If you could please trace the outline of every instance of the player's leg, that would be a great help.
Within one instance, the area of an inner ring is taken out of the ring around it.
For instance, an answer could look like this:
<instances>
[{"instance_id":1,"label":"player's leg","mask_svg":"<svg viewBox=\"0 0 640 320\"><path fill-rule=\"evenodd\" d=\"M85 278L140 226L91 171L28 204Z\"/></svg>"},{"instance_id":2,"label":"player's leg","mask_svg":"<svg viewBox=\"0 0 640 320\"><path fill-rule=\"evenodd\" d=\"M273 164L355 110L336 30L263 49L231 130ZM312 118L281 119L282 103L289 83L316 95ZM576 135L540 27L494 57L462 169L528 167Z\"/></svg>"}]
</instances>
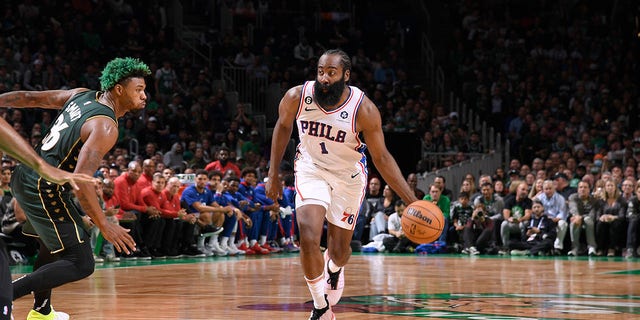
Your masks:
<instances>
[{"instance_id":1,"label":"player's leg","mask_svg":"<svg viewBox=\"0 0 640 320\"><path fill-rule=\"evenodd\" d=\"M300 231L300 258L306 282L314 302L314 307L313 314L318 314L331 313L330 305L325 296L325 278L324 273L325 265L320 246L320 242L323 230L326 208L321 201L312 199L307 199L304 205L297 208L297 220Z\"/></svg>"},{"instance_id":2,"label":"player's leg","mask_svg":"<svg viewBox=\"0 0 640 320\"><path fill-rule=\"evenodd\" d=\"M9 258L7 254L6 247L4 242L0 237L0 320L7 320L11 319L12 309L12 296L11 273L9 267Z\"/></svg>"},{"instance_id":3,"label":"player's leg","mask_svg":"<svg viewBox=\"0 0 640 320\"><path fill-rule=\"evenodd\" d=\"M46 246L42 245L37 258L34 264L34 271L31 273L18 279L13 282L13 290L14 300L33 292L34 294L34 307L30 312L27 319L36 318L56 312L56 319L68 319L68 315L64 313L54 311L51 305L51 290L61 285L88 277L94 270L94 262L90 245L88 240L67 249L56 255L51 254Z\"/></svg>"}]
</instances>

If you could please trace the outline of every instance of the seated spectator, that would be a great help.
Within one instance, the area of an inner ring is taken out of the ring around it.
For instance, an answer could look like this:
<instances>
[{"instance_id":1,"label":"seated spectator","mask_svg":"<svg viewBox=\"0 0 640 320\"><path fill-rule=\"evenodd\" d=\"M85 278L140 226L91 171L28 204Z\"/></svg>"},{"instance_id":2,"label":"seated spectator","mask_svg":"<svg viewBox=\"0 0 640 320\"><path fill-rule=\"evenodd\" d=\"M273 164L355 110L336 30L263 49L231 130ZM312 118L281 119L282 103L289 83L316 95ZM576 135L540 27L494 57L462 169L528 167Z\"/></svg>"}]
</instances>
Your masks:
<instances>
[{"instance_id":1,"label":"seated spectator","mask_svg":"<svg viewBox=\"0 0 640 320\"><path fill-rule=\"evenodd\" d=\"M451 234L451 238L449 241L450 245L455 248L457 253L459 251L457 248L462 248L462 252L466 254L480 254L476 247L470 244L463 243L463 237L465 228L473 213L473 207L470 202L469 195L467 192L460 192L457 197L458 199L451 206L451 212L450 214L454 230Z\"/></svg>"},{"instance_id":2,"label":"seated spectator","mask_svg":"<svg viewBox=\"0 0 640 320\"><path fill-rule=\"evenodd\" d=\"M230 151L227 147L221 147L218 151L217 156L217 160L210 163L205 167L206 172L207 171L217 170L224 173L228 170L232 170L236 177L240 176L241 172L238 166L236 166L233 162L229 161Z\"/></svg>"},{"instance_id":3,"label":"seated spectator","mask_svg":"<svg viewBox=\"0 0 640 320\"><path fill-rule=\"evenodd\" d=\"M429 201L437 205L443 213L445 226L444 226L442 234L438 240L446 243L448 238L448 233L450 233L452 228L450 218L450 200L448 197L441 195L442 190L433 183L429 188L429 194L424 196L423 200Z\"/></svg>"},{"instance_id":4,"label":"seated spectator","mask_svg":"<svg viewBox=\"0 0 640 320\"><path fill-rule=\"evenodd\" d=\"M627 217L628 221L627 234L626 249L624 255L627 259L639 257L638 250L638 227L640 223L640 180L635 187L635 196L628 202L627 211Z\"/></svg>"},{"instance_id":5,"label":"seated spectator","mask_svg":"<svg viewBox=\"0 0 640 320\"><path fill-rule=\"evenodd\" d=\"M545 209L541 200L535 198L532 205L532 215L526 228L525 234L520 242L510 242L511 255L520 255L529 254L533 256L537 256L541 253L549 253L554 247L554 239L556 239L556 228L551 218L545 214Z\"/></svg>"},{"instance_id":6,"label":"seated spectator","mask_svg":"<svg viewBox=\"0 0 640 320\"><path fill-rule=\"evenodd\" d=\"M165 226L162 236L162 243L161 247L169 258L175 258L180 257L179 249L180 247L180 229L182 223L189 223L192 218L195 224L196 217L192 213L191 215L187 214L186 209L182 208L180 202L180 197L179 192L181 185L179 178L171 176L167 179L166 187L162 192L162 197L164 200L160 207L161 215L165 222ZM166 180L166 175L164 175Z\"/></svg>"},{"instance_id":7,"label":"seated spectator","mask_svg":"<svg viewBox=\"0 0 640 320\"><path fill-rule=\"evenodd\" d=\"M603 204L601 200L592 195L589 184L584 181L579 181L577 192L569 196L568 207L569 207L570 223L569 225L572 248L567 255L576 256L580 253L580 237L583 229L585 232L588 249L588 255L592 256L596 255L596 251L597 245L595 235L595 230L596 216L599 216Z\"/></svg>"},{"instance_id":8,"label":"seated spectator","mask_svg":"<svg viewBox=\"0 0 640 320\"><path fill-rule=\"evenodd\" d=\"M113 179L108 178L103 180L102 187L102 198L104 202L105 214L113 214L119 224L130 230L129 233L137 244L143 243L142 236L142 228L136 213L129 211L127 212L122 209L120 200L115 193L115 184ZM139 250L128 255L120 254L123 259L134 260L138 259L145 260L151 259L151 255L146 255L141 252L140 248L137 249Z\"/></svg>"},{"instance_id":9,"label":"seated spectator","mask_svg":"<svg viewBox=\"0 0 640 320\"><path fill-rule=\"evenodd\" d=\"M412 252L415 250L416 244L407 238L402 229L401 218L406 205L403 200L397 200L394 206L395 212L389 216L388 225L388 232L393 237L386 237L383 241L384 246L388 252L399 253Z\"/></svg>"},{"instance_id":10,"label":"seated spectator","mask_svg":"<svg viewBox=\"0 0 640 320\"><path fill-rule=\"evenodd\" d=\"M515 234L519 240L524 234L526 229L526 225L531 217L532 200L528 196L527 184L521 180L512 182L510 189L514 190L516 192L511 192L504 201L503 218L500 229L500 235L503 249L498 252L501 254L506 254L510 245L511 239Z\"/></svg>"},{"instance_id":11,"label":"seated spectator","mask_svg":"<svg viewBox=\"0 0 640 320\"><path fill-rule=\"evenodd\" d=\"M622 198L620 191L613 180L606 180L604 188L604 192L601 198L604 201L602 210L600 215L596 216L597 220L596 227L596 240L598 248L596 255L603 256L605 249L607 257L613 257L620 251L623 244L624 234L624 227L626 211L626 204Z\"/></svg>"},{"instance_id":12,"label":"seated spectator","mask_svg":"<svg viewBox=\"0 0 640 320\"><path fill-rule=\"evenodd\" d=\"M158 209L158 210L148 215L142 215L141 221L143 228L143 233L144 241L152 257L160 259L166 257L166 251L162 246L162 237L164 233L164 228L166 223L162 216L162 205L167 201L162 192L165 188L166 182L166 178L160 173L158 172L153 175L152 185L144 188L141 191L141 197L144 204Z\"/></svg>"},{"instance_id":13,"label":"seated spectator","mask_svg":"<svg viewBox=\"0 0 640 320\"><path fill-rule=\"evenodd\" d=\"M545 180L543 183L543 192L534 198L541 201L543 205L545 213L556 224L557 232L553 233L557 236L554 242L554 249L552 253L555 255L561 255L564 247L564 240L568 227L567 218L568 216L566 208L566 202L562 196L555 191L555 185L553 181L549 180Z\"/></svg>"}]
</instances>

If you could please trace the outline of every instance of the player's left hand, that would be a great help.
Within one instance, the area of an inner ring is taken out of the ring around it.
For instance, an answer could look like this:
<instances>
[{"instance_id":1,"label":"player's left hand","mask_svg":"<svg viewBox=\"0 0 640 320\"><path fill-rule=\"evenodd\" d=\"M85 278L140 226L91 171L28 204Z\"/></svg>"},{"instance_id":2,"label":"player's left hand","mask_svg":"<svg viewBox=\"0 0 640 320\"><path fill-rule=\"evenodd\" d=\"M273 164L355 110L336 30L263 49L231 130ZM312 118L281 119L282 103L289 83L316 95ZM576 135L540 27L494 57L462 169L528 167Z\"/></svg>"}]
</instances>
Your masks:
<instances>
[{"instance_id":1,"label":"player's left hand","mask_svg":"<svg viewBox=\"0 0 640 320\"><path fill-rule=\"evenodd\" d=\"M76 173L72 173L62 170L56 168L51 166L42 166L41 173L42 177L49 181L62 185L63 184L68 183L72 186L74 190L79 190L78 183L91 183L95 184L96 180L95 178L86 174Z\"/></svg>"}]
</instances>

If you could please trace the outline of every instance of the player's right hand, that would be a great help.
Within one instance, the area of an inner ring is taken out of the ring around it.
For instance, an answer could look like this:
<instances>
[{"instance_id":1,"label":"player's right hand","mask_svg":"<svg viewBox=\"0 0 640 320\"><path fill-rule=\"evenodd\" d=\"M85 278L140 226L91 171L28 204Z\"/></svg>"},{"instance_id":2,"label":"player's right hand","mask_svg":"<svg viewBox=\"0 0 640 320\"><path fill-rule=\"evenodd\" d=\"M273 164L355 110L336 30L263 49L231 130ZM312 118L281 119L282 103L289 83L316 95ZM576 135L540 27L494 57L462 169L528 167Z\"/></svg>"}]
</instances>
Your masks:
<instances>
[{"instance_id":1,"label":"player's right hand","mask_svg":"<svg viewBox=\"0 0 640 320\"><path fill-rule=\"evenodd\" d=\"M129 254L136 251L136 244L135 242L129 233L130 230L124 228L119 225L108 223L101 230L101 231L105 239L106 240L113 244L114 248L119 252L123 252Z\"/></svg>"},{"instance_id":2,"label":"player's right hand","mask_svg":"<svg viewBox=\"0 0 640 320\"><path fill-rule=\"evenodd\" d=\"M265 192L267 196L268 197L272 200L277 203L279 199L282 199L283 188L282 185L280 178L276 175L275 177L269 177L268 181L266 183L265 188Z\"/></svg>"}]
</instances>

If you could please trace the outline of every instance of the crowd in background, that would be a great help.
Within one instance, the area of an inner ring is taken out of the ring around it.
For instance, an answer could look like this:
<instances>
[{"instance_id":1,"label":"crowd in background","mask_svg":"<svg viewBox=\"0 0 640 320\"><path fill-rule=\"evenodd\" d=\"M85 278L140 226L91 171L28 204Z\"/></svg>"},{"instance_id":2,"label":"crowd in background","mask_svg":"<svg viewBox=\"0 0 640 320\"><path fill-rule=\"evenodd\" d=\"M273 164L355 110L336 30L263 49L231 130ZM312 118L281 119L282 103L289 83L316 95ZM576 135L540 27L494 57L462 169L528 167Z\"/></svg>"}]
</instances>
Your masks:
<instances>
[{"instance_id":1,"label":"crowd in background","mask_svg":"<svg viewBox=\"0 0 640 320\"><path fill-rule=\"evenodd\" d=\"M537 194L538 181L550 180L562 173L573 187L579 188L578 181L588 181L590 193L598 193L597 184L604 189L609 175L620 189L628 179L636 186L640 153L640 131L632 126L638 122L638 42L610 21L607 9L586 1L570 6L565 3L528 4L536 8L511 4L461 1L448 4L455 26L450 32L454 43L448 55L454 79L458 78L464 102L509 139L513 158L520 160L499 170L492 179L492 190L506 197L512 190L511 180L525 181L529 193ZM174 35L167 18L167 9L161 1L125 2L10 1L2 10L0 46L0 93L12 90L44 90L83 87L99 89L98 72L105 61L116 56L136 56L149 64L154 75L147 80L148 103L144 112L121 118L119 143L104 161L111 180L129 171L131 161L153 160L156 172L195 173L218 160L220 150L228 150L227 161L237 167L236 177L241 178L241 169L254 168L258 183L264 179L268 164L269 138L262 135L244 101L230 107L225 91L213 85L217 71L193 60L188 50ZM287 24L272 18L251 42L247 26L259 12L276 11L281 4L258 1L224 1L235 14L234 29L208 33L206 39L213 47L214 67L226 62L245 68L252 77L263 77L285 89L314 78L316 58L327 48L339 47L351 54L353 66L350 85L361 87L380 110L385 132L413 132L421 141L422 160L413 168L402 168L417 174L457 163L485 150L477 132L470 131L449 106L433 101L427 87L411 78L416 54L406 47L407 32L400 20L370 13L351 25L347 19L323 19L318 29L305 19L296 19ZM51 125L56 113L49 110L0 109L0 115L36 147ZM395 201L385 197L386 214L366 229L389 230L385 217L395 212ZM506 249L496 220L489 242L500 252ZM464 221L444 209L453 230ZM344 10L338 2L325 4L327 12ZM449 192L452 208L462 193ZM138 142L139 151L132 154L131 141ZM618 243L614 247L617 255L627 247ZM460 250L481 248L460 243ZM472 205L475 191L465 191ZM472 187L481 190L484 185L471 182ZM430 160L433 153L439 154L438 162ZM550 249L572 250L555 246ZM567 229L572 223L567 215Z\"/></svg>"}]
</instances>

